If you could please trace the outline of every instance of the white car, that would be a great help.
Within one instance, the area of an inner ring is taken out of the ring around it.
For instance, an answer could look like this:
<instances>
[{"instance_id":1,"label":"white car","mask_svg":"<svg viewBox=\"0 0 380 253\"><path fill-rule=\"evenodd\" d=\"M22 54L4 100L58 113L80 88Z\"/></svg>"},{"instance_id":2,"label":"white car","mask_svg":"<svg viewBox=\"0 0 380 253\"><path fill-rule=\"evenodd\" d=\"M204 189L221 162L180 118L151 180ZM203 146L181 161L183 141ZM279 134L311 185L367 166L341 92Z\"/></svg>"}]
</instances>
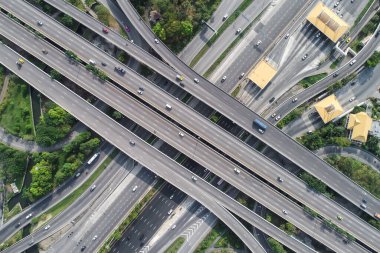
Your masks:
<instances>
[{"instance_id":1,"label":"white car","mask_svg":"<svg viewBox=\"0 0 380 253\"><path fill-rule=\"evenodd\" d=\"M91 192L95 190L94 189L96 188L96 185L93 185L90 189Z\"/></svg>"},{"instance_id":2,"label":"white car","mask_svg":"<svg viewBox=\"0 0 380 253\"><path fill-rule=\"evenodd\" d=\"M351 102L355 100L355 97L351 97L349 100L349 102Z\"/></svg>"},{"instance_id":3,"label":"white car","mask_svg":"<svg viewBox=\"0 0 380 253\"><path fill-rule=\"evenodd\" d=\"M281 117L281 115L278 115L275 119L277 122Z\"/></svg>"},{"instance_id":4,"label":"white car","mask_svg":"<svg viewBox=\"0 0 380 253\"><path fill-rule=\"evenodd\" d=\"M174 230L176 227L176 225L174 224L171 229Z\"/></svg>"},{"instance_id":5,"label":"white car","mask_svg":"<svg viewBox=\"0 0 380 253\"><path fill-rule=\"evenodd\" d=\"M350 62L350 66L354 65L356 63L356 59L355 59Z\"/></svg>"},{"instance_id":6,"label":"white car","mask_svg":"<svg viewBox=\"0 0 380 253\"><path fill-rule=\"evenodd\" d=\"M238 174L240 174L240 170L236 168L234 168L234 172Z\"/></svg>"},{"instance_id":7,"label":"white car","mask_svg":"<svg viewBox=\"0 0 380 253\"><path fill-rule=\"evenodd\" d=\"M319 38L321 34L319 31L316 35L316 38Z\"/></svg>"},{"instance_id":8,"label":"white car","mask_svg":"<svg viewBox=\"0 0 380 253\"><path fill-rule=\"evenodd\" d=\"M174 196L175 195L171 195L169 199L172 200Z\"/></svg>"},{"instance_id":9,"label":"white car","mask_svg":"<svg viewBox=\"0 0 380 253\"><path fill-rule=\"evenodd\" d=\"M284 209L281 211L285 214L289 213Z\"/></svg>"},{"instance_id":10,"label":"white car","mask_svg":"<svg viewBox=\"0 0 380 253\"><path fill-rule=\"evenodd\" d=\"M46 225L44 229L47 230L50 228L50 225L47 225L47 227Z\"/></svg>"},{"instance_id":11,"label":"white car","mask_svg":"<svg viewBox=\"0 0 380 253\"><path fill-rule=\"evenodd\" d=\"M96 65L96 64L95 60L91 59L89 59L89 63L92 65Z\"/></svg>"},{"instance_id":12,"label":"white car","mask_svg":"<svg viewBox=\"0 0 380 253\"><path fill-rule=\"evenodd\" d=\"M297 97L293 99L292 102L294 103L299 99Z\"/></svg>"},{"instance_id":13,"label":"white car","mask_svg":"<svg viewBox=\"0 0 380 253\"><path fill-rule=\"evenodd\" d=\"M236 32L238 35L240 33L242 29L240 28L238 28Z\"/></svg>"},{"instance_id":14,"label":"white car","mask_svg":"<svg viewBox=\"0 0 380 253\"><path fill-rule=\"evenodd\" d=\"M37 24L40 26L44 25L43 24L43 22L39 20L38 19Z\"/></svg>"},{"instance_id":15,"label":"white car","mask_svg":"<svg viewBox=\"0 0 380 253\"><path fill-rule=\"evenodd\" d=\"M199 83L199 79L195 78L194 77L194 82L197 83Z\"/></svg>"},{"instance_id":16,"label":"white car","mask_svg":"<svg viewBox=\"0 0 380 253\"><path fill-rule=\"evenodd\" d=\"M256 46L259 46L262 42L260 39L256 44Z\"/></svg>"},{"instance_id":17,"label":"white car","mask_svg":"<svg viewBox=\"0 0 380 253\"><path fill-rule=\"evenodd\" d=\"M305 60L308 56L308 54L305 54L302 58L302 60Z\"/></svg>"},{"instance_id":18,"label":"white car","mask_svg":"<svg viewBox=\"0 0 380 253\"><path fill-rule=\"evenodd\" d=\"M257 130L262 134L264 134L264 130L260 129Z\"/></svg>"},{"instance_id":19,"label":"white car","mask_svg":"<svg viewBox=\"0 0 380 253\"><path fill-rule=\"evenodd\" d=\"M138 90L138 94L142 95L143 93L143 91L142 90Z\"/></svg>"},{"instance_id":20,"label":"white car","mask_svg":"<svg viewBox=\"0 0 380 253\"><path fill-rule=\"evenodd\" d=\"M179 136L182 137L184 137L184 133L180 132L179 131Z\"/></svg>"},{"instance_id":21,"label":"white car","mask_svg":"<svg viewBox=\"0 0 380 253\"><path fill-rule=\"evenodd\" d=\"M94 241L99 237L96 235L91 239Z\"/></svg>"},{"instance_id":22,"label":"white car","mask_svg":"<svg viewBox=\"0 0 380 253\"><path fill-rule=\"evenodd\" d=\"M288 34L286 34L284 38L286 39L290 36L289 32Z\"/></svg>"},{"instance_id":23,"label":"white car","mask_svg":"<svg viewBox=\"0 0 380 253\"><path fill-rule=\"evenodd\" d=\"M33 213L31 213L27 215L26 218L26 219L30 219L33 215Z\"/></svg>"},{"instance_id":24,"label":"white car","mask_svg":"<svg viewBox=\"0 0 380 253\"><path fill-rule=\"evenodd\" d=\"M137 185L133 187L132 191L135 192L138 186Z\"/></svg>"},{"instance_id":25,"label":"white car","mask_svg":"<svg viewBox=\"0 0 380 253\"><path fill-rule=\"evenodd\" d=\"M275 118L277 114L275 113L274 113L270 116L273 118Z\"/></svg>"},{"instance_id":26,"label":"white car","mask_svg":"<svg viewBox=\"0 0 380 253\"><path fill-rule=\"evenodd\" d=\"M337 7L340 3L338 0L334 5L334 7Z\"/></svg>"},{"instance_id":27,"label":"white car","mask_svg":"<svg viewBox=\"0 0 380 253\"><path fill-rule=\"evenodd\" d=\"M195 181L197 181L197 178L194 176L192 176L192 180Z\"/></svg>"},{"instance_id":28,"label":"white car","mask_svg":"<svg viewBox=\"0 0 380 253\"><path fill-rule=\"evenodd\" d=\"M159 41L156 37L154 40L156 44L159 44Z\"/></svg>"},{"instance_id":29,"label":"white car","mask_svg":"<svg viewBox=\"0 0 380 253\"><path fill-rule=\"evenodd\" d=\"M221 81L224 82L225 81L227 77L225 76L223 76Z\"/></svg>"},{"instance_id":30,"label":"white car","mask_svg":"<svg viewBox=\"0 0 380 253\"><path fill-rule=\"evenodd\" d=\"M242 79L244 77L245 73L244 72L240 74L239 79Z\"/></svg>"},{"instance_id":31,"label":"white car","mask_svg":"<svg viewBox=\"0 0 380 253\"><path fill-rule=\"evenodd\" d=\"M224 21L228 18L228 14L225 14L222 19L222 21Z\"/></svg>"}]
</instances>

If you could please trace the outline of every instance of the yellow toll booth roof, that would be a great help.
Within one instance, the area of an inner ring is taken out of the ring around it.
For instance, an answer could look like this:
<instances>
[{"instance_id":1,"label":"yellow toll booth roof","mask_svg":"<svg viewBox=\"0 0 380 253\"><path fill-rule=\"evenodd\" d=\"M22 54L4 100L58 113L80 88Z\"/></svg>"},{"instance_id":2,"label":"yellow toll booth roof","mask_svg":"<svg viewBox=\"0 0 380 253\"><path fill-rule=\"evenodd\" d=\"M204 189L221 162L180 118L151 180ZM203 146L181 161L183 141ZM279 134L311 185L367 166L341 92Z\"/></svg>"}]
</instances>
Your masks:
<instances>
[{"instance_id":1,"label":"yellow toll booth roof","mask_svg":"<svg viewBox=\"0 0 380 253\"><path fill-rule=\"evenodd\" d=\"M343 110L337 99L335 95L334 94L327 97L321 101L315 104L314 106L317 111L325 124L329 122L343 113Z\"/></svg>"},{"instance_id":2,"label":"yellow toll booth roof","mask_svg":"<svg viewBox=\"0 0 380 253\"><path fill-rule=\"evenodd\" d=\"M275 75L277 72L277 70L265 60L261 60L255 67L248 75L248 78L258 86L262 89L266 86Z\"/></svg>"},{"instance_id":3,"label":"yellow toll booth roof","mask_svg":"<svg viewBox=\"0 0 380 253\"><path fill-rule=\"evenodd\" d=\"M349 116L349 120L346 128L352 130L351 137L351 139L357 141L365 143L367 140L368 133L371 128L372 124L372 119L364 112L360 112L356 114L350 114Z\"/></svg>"},{"instance_id":4,"label":"yellow toll booth roof","mask_svg":"<svg viewBox=\"0 0 380 253\"><path fill-rule=\"evenodd\" d=\"M319 1L307 17L307 20L311 23L331 40L336 43L339 39L348 29L349 25L345 22L336 14L330 9L321 2Z\"/></svg>"}]
</instances>

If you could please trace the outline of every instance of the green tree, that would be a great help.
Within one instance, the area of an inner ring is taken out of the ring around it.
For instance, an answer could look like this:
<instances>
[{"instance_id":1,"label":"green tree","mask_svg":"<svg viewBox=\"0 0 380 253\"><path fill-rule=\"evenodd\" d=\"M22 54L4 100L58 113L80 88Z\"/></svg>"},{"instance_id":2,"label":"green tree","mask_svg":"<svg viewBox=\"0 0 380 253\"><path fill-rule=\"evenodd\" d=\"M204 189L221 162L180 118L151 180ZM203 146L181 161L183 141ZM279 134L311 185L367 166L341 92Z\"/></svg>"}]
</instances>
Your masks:
<instances>
[{"instance_id":1,"label":"green tree","mask_svg":"<svg viewBox=\"0 0 380 253\"><path fill-rule=\"evenodd\" d=\"M123 116L119 111L115 110L112 112L112 116L115 120L119 120L122 119Z\"/></svg>"},{"instance_id":2,"label":"green tree","mask_svg":"<svg viewBox=\"0 0 380 253\"><path fill-rule=\"evenodd\" d=\"M318 192L322 193L326 193L327 191L326 186L324 183L313 176L306 172L302 172L300 176L301 179L311 188L317 191Z\"/></svg>"},{"instance_id":3,"label":"green tree","mask_svg":"<svg viewBox=\"0 0 380 253\"><path fill-rule=\"evenodd\" d=\"M182 21L181 24L181 34L186 37L191 36L193 32L193 26L190 21L186 20L187 21Z\"/></svg>"},{"instance_id":4,"label":"green tree","mask_svg":"<svg viewBox=\"0 0 380 253\"><path fill-rule=\"evenodd\" d=\"M57 70L53 69L50 71L50 74L51 78L55 80L60 81L62 80L62 76Z\"/></svg>"},{"instance_id":5,"label":"green tree","mask_svg":"<svg viewBox=\"0 0 380 253\"><path fill-rule=\"evenodd\" d=\"M282 244L279 243L279 242L272 238L270 238L267 240L269 245L273 251L275 253L287 253L287 252L284 248Z\"/></svg>"},{"instance_id":6,"label":"green tree","mask_svg":"<svg viewBox=\"0 0 380 253\"><path fill-rule=\"evenodd\" d=\"M42 161L38 163L31 169L32 181L30 186L29 191L34 199L37 199L43 196L49 192L53 189L53 181L52 166L46 161L42 160Z\"/></svg>"},{"instance_id":7,"label":"green tree","mask_svg":"<svg viewBox=\"0 0 380 253\"><path fill-rule=\"evenodd\" d=\"M280 229L281 229L287 233L287 234L291 235L295 235L297 232L297 228L292 224L288 222L285 223L280 225Z\"/></svg>"},{"instance_id":8,"label":"green tree","mask_svg":"<svg viewBox=\"0 0 380 253\"><path fill-rule=\"evenodd\" d=\"M88 155L94 151L99 145L100 144L100 140L98 138L94 138L84 143L80 144L80 149L79 147L80 152L84 154L84 155Z\"/></svg>"},{"instance_id":9,"label":"green tree","mask_svg":"<svg viewBox=\"0 0 380 253\"><path fill-rule=\"evenodd\" d=\"M71 29L71 27L72 29L74 25L74 21L72 17L68 15L64 14L60 20L62 24Z\"/></svg>"},{"instance_id":10,"label":"green tree","mask_svg":"<svg viewBox=\"0 0 380 253\"><path fill-rule=\"evenodd\" d=\"M366 61L365 66L371 68L375 67L379 62L380 64L380 52L376 51L375 51L371 57Z\"/></svg>"}]
</instances>

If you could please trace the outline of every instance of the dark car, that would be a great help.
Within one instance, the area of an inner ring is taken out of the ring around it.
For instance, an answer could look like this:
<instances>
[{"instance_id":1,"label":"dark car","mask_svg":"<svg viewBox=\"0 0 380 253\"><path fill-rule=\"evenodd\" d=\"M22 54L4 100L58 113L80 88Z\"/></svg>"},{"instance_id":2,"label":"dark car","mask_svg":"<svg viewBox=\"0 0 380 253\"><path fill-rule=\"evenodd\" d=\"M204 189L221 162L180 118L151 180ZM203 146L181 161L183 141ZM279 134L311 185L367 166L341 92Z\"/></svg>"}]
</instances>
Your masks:
<instances>
[{"instance_id":1,"label":"dark car","mask_svg":"<svg viewBox=\"0 0 380 253\"><path fill-rule=\"evenodd\" d=\"M339 74L338 73L334 73L333 76L333 77L337 77Z\"/></svg>"},{"instance_id":2,"label":"dark car","mask_svg":"<svg viewBox=\"0 0 380 253\"><path fill-rule=\"evenodd\" d=\"M275 97L272 97L269 101L269 103L272 103L275 99Z\"/></svg>"},{"instance_id":3,"label":"dark car","mask_svg":"<svg viewBox=\"0 0 380 253\"><path fill-rule=\"evenodd\" d=\"M81 251L84 251L86 248L86 246L82 246L81 249Z\"/></svg>"}]
</instances>

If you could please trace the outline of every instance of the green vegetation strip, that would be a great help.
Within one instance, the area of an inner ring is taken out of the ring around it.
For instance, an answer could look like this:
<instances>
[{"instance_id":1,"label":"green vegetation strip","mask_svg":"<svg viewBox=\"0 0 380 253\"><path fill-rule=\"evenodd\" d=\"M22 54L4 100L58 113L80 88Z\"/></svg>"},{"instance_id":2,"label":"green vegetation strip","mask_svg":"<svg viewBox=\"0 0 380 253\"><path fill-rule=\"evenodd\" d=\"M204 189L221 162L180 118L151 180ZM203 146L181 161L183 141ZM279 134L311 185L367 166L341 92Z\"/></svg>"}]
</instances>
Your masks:
<instances>
[{"instance_id":1,"label":"green vegetation strip","mask_svg":"<svg viewBox=\"0 0 380 253\"><path fill-rule=\"evenodd\" d=\"M195 253L205 253L207 250L219 236L223 233L224 229L223 224L219 222L209 233L196 249L194 252Z\"/></svg>"},{"instance_id":2,"label":"green vegetation strip","mask_svg":"<svg viewBox=\"0 0 380 253\"><path fill-rule=\"evenodd\" d=\"M305 78L299 82L302 86L302 87L306 89L307 88L311 86L320 80L327 76L327 73L321 73L319 74L318 74L311 76Z\"/></svg>"},{"instance_id":3,"label":"green vegetation strip","mask_svg":"<svg viewBox=\"0 0 380 253\"><path fill-rule=\"evenodd\" d=\"M19 241L23 238L23 230L20 230L10 238L4 242L0 244L0 251L1 251L9 247Z\"/></svg>"},{"instance_id":4,"label":"green vegetation strip","mask_svg":"<svg viewBox=\"0 0 380 253\"><path fill-rule=\"evenodd\" d=\"M258 19L259 19L262 14L265 10L262 13L246 27L243 32L240 33L237 37L227 48L218 58L210 67L205 73L204 76L206 78L216 69L223 60L230 52L236 45L245 35L247 33L251 30L250 29L256 21Z\"/></svg>"},{"instance_id":5,"label":"green vegetation strip","mask_svg":"<svg viewBox=\"0 0 380 253\"><path fill-rule=\"evenodd\" d=\"M234 90L231 94L231 96L235 98L238 94L240 91L241 87L240 83Z\"/></svg>"},{"instance_id":6,"label":"green vegetation strip","mask_svg":"<svg viewBox=\"0 0 380 253\"><path fill-rule=\"evenodd\" d=\"M376 0L369 0L365 7L364 8L360 13L356 19L354 23L354 26L352 27L354 27L358 24L365 14L370 7L373 3Z\"/></svg>"},{"instance_id":7,"label":"green vegetation strip","mask_svg":"<svg viewBox=\"0 0 380 253\"><path fill-rule=\"evenodd\" d=\"M283 245L274 239L273 238L269 238L267 241L273 252L274 253L287 253L287 251L285 250Z\"/></svg>"},{"instance_id":8,"label":"green vegetation strip","mask_svg":"<svg viewBox=\"0 0 380 253\"><path fill-rule=\"evenodd\" d=\"M240 5L232 14L222 25L218 30L210 39L199 52L190 63L190 67L194 67L204 55L208 50L223 33L238 17L250 4L252 4L253 0L244 0Z\"/></svg>"},{"instance_id":9,"label":"green vegetation strip","mask_svg":"<svg viewBox=\"0 0 380 253\"><path fill-rule=\"evenodd\" d=\"M121 239L123 233L126 229L138 216L147 203L153 198L157 191L164 182L161 178L156 184L144 197L140 202L135 205L133 209L128 216L119 226L113 233L114 234L110 235L98 252L99 253L104 253L109 252L113 243Z\"/></svg>"},{"instance_id":10,"label":"green vegetation strip","mask_svg":"<svg viewBox=\"0 0 380 253\"><path fill-rule=\"evenodd\" d=\"M305 110L306 110L306 107L304 105L303 107L299 107L295 109L292 111L281 120L277 125L277 127L281 129L291 122L298 118L300 118Z\"/></svg>"},{"instance_id":11,"label":"green vegetation strip","mask_svg":"<svg viewBox=\"0 0 380 253\"><path fill-rule=\"evenodd\" d=\"M88 179L87 181L83 183L80 187L66 197L43 214L33 219L32 220L32 224L37 224L40 220L44 220L46 218L53 218L74 202L81 194L87 190L100 175L111 162L119 152L119 150L115 149L103 162L96 170Z\"/></svg>"},{"instance_id":12,"label":"green vegetation strip","mask_svg":"<svg viewBox=\"0 0 380 253\"><path fill-rule=\"evenodd\" d=\"M178 238L172 243L169 248L165 250L165 253L176 253L181 247L185 241L185 238L181 237Z\"/></svg>"}]
</instances>

